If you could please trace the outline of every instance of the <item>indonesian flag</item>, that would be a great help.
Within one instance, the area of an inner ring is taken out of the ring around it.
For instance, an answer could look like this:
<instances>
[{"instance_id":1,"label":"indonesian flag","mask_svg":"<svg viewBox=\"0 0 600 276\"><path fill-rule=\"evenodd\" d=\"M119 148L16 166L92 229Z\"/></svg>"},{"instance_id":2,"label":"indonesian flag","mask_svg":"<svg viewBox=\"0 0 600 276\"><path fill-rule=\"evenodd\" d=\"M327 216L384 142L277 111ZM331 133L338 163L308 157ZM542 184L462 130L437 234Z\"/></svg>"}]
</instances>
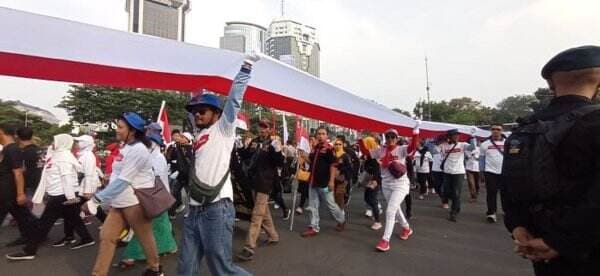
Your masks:
<instances>
[{"instance_id":1,"label":"indonesian flag","mask_svg":"<svg viewBox=\"0 0 600 276\"><path fill-rule=\"evenodd\" d=\"M144 88L181 91L190 93L206 89L222 95L228 95L234 77L239 71L245 57L242 53L206 47L145 35L114 30L67 20L0 7L0 63L0 75L128 88ZM280 110L354 129L381 132L394 127L402 136L411 136L417 122L411 118L395 112L383 105L360 97L270 57L261 54L260 59L254 64L251 77L248 83L244 100ZM488 137L491 132L466 126L423 121L420 127L420 137L433 137L455 128L467 135L474 133L480 137Z\"/></svg>"},{"instance_id":2,"label":"indonesian flag","mask_svg":"<svg viewBox=\"0 0 600 276\"><path fill-rule=\"evenodd\" d=\"M165 101L163 101L159 112L157 123L159 123L162 129L162 133L161 134L166 145L167 144L171 143L171 131L170 127L169 122Z\"/></svg>"},{"instance_id":3,"label":"indonesian flag","mask_svg":"<svg viewBox=\"0 0 600 276\"><path fill-rule=\"evenodd\" d=\"M306 152L306 153L310 153L311 152L308 134L306 130L302 126L302 119L300 116L296 116L296 128L295 132L296 136L297 148Z\"/></svg>"},{"instance_id":4,"label":"indonesian flag","mask_svg":"<svg viewBox=\"0 0 600 276\"><path fill-rule=\"evenodd\" d=\"M235 123L236 127L241 129L244 130L248 130L248 124L249 126L248 119L248 118L245 113L239 112Z\"/></svg>"}]
</instances>

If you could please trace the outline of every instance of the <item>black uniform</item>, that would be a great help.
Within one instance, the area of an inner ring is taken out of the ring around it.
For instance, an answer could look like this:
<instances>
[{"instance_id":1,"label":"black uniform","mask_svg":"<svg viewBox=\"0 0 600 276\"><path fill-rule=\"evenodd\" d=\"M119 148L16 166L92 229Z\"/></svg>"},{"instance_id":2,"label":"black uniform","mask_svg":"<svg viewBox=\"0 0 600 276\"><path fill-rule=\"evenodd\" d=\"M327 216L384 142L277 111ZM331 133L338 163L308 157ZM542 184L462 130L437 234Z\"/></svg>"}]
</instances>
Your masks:
<instances>
[{"instance_id":1,"label":"black uniform","mask_svg":"<svg viewBox=\"0 0 600 276\"><path fill-rule=\"evenodd\" d=\"M559 175L571 183L570 188L556 195L553 199L540 202L514 200L518 195L508 195L505 223L511 233L517 226L523 226L533 235L537 238L542 238L544 242L559 253L560 257L547 263L540 262L533 265L537 275L550 275L554 276L569 275L600 275L600 112L594 112L578 120L558 146L554 154L554 158ZM544 120L553 120L562 115L584 106L593 104L588 98L572 95L554 98L550 105L544 110L533 115L533 119ZM514 186L520 183L509 183Z\"/></svg>"}]
</instances>

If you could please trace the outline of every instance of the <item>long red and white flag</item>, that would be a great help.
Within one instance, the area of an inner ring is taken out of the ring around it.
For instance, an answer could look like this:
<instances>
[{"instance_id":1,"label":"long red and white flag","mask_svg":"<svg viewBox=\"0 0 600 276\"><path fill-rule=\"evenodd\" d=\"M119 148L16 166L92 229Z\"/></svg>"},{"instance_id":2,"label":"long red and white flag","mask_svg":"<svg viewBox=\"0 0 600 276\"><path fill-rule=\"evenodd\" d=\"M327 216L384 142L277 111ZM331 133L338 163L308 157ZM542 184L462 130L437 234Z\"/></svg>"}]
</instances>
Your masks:
<instances>
[{"instance_id":1,"label":"long red and white flag","mask_svg":"<svg viewBox=\"0 0 600 276\"><path fill-rule=\"evenodd\" d=\"M165 101L162 101L157 121L160 125L162 129L162 135L163 139L167 145L168 144L171 143L171 131L167 112L166 103Z\"/></svg>"},{"instance_id":2,"label":"long red and white flag","mask_svg":"<svg viewBox=\"0 0 600 276\"><path fill-rule=\"evenodd\" d=\"M160 89L193 92L205 89L224 95L228 94L231 82L245 58L242 53L200 46L144 35L126 32L0 7L0 75L120 87ZM254 66L251 79L246 92L245 100L284 111L358 130L369 130L379 132L395 127L402 136L410 136L417 122L412 118L399 114L380 104L357 96L270 57L263 56ZM424 122L420 125L422 137L437 135L456 127L447 124ZM470 134L470 126L460 126L459 131ZM488 136L489 132L478 130L477 136Z\"/></svg>"}]
</instances>

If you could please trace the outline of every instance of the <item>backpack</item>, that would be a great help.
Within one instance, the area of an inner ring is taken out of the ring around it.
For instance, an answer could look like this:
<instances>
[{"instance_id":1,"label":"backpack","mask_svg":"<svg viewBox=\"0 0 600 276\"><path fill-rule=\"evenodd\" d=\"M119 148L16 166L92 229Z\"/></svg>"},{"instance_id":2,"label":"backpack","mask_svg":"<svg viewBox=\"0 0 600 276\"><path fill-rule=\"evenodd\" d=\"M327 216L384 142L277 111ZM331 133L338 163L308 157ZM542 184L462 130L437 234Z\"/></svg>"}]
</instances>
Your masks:
<instances>
[{"instance_id":1,"label":"backpack","mask_svg":"<svg viewBox=\"0 0 600 276\"><path fill-rule=\"evenodd\" d=\"M526 118L521 121L518 127L505 142L502 180L506 186L507 192L511 199L518 201L548 201L553 199L558 195L573 188L573 183L560 175L555 158L555 152L562 141L579 119L593 112L600 110L600 105L589 105L574 110L558 117L552 121L535 120L531 117Z\"/></svg>"}]
</instances>

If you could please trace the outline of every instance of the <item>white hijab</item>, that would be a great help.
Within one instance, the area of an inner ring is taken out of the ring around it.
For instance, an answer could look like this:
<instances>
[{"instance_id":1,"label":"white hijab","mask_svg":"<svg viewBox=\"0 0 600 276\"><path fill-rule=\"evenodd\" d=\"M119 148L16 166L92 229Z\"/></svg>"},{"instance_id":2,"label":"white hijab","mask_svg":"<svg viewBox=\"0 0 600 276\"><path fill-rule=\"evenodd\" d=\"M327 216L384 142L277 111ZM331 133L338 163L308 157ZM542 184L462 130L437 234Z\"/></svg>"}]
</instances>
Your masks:
<instances>
[{"instance_id":1,"label":"white hijab","mask_svg":"<svg viewBox=\"0 0 600 276\"><path fill-rule=\"evenodd\" d=\"M95 146L94 140L93 137L92 137L88 135L83 135L81 136L76 138L76 139L78 142L79 147L79 151L78 155L80 155L84 152L92 152Z\"/></svg>"},{"instance_id":2,"label":"white hijab","mask_svg":"<svg viewBox=\"0 0 600 276\"><path fill-rule=\"evenodd\" d=\"M77 170L79 173L82 169L81 165L75 157L72 152L72 148L74 141L73 136L66 134L57 134L54 138L52 157L53 162L66 162L72 164Z\"/></svg>"}]
</instances>

